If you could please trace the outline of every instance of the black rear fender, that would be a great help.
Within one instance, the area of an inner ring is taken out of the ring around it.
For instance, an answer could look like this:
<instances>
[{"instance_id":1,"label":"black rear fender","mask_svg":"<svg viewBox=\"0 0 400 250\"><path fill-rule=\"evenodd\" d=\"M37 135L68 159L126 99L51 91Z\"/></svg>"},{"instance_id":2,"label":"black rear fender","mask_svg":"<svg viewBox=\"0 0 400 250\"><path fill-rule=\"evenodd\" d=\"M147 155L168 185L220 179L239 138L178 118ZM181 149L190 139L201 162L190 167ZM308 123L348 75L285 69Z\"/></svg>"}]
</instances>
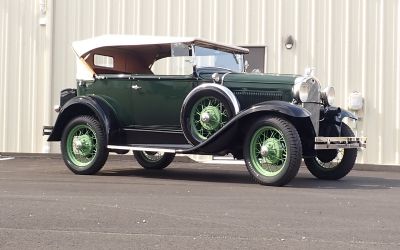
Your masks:
<instances>
[{"instance_id":1,"label":"black rear fender","mask_svg":"<svg viewBox=\"0 0 400 250\"><path fill-rule=\"evenodd\" d=\"M78 116L85 115L90 115L96 117L101 124L106 133L108 143L113 138L113 134L119 127L115 114L112 108L108 105L106 101L99 97L89 96L81 96L79 97L75 97L67 101L62 107L55 123L53 130L48 139L48 141L60 141L61 139L62 133L66 125L74 118Z\"/></svg>"}]
</instances>

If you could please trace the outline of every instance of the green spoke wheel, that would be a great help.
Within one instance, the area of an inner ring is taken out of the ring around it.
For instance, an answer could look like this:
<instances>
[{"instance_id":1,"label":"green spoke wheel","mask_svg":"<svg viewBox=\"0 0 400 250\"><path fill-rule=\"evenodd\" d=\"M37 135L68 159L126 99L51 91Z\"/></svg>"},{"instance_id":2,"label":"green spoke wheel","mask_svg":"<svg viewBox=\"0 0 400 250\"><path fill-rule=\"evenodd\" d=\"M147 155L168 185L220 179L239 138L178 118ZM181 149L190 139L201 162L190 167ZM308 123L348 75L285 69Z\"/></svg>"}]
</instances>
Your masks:
<instances>
[{"instance_id":1,"label":"green spoke wheel","mask_svg":"<svg viewBox=\"0 0 400 250\"><path fill-rule=\"evenodd\" d=\"M268 176L274 176L280 173L284 166L285 162L287 158L287 149L285 140L281 131L269 126L265 126L257 130L251 139L250 150L251 157L252 163L258 172L263 175Z\"/></svg>"},{"instance_id":2,"label":"green spoke wheel","mask_svg":"<svg viewBox=\"0 0 400 250\"><path fill-rule=\"evenodd\" d=\"M99 171L103 167L108 156L108 152L105 134L101 125L94 117L88 116L78 116L69 122L65 129L64 129L61 141L61 149L64 161L69 169L76 174L93 174Z\"/></svg>"},{"instance_id":3,"label":"green spoke wheel","mask_svg":"<svg viewBox=\"0 0 400 250\"><path fill-rule=\"evenodd\" d=\"M202 141L207 139L226 124L230 118L227 109L223 103L215 97L209 96L211 97L204 97L197 101L194 105L191 112L190 117L190 124L193 135L197 138Z\"/></svg>"},{"instance_id":4,"label":"green spoke wheel","mask_svg":"<svg viewBox=\"0 0 400 250\"><path fill-rule=\"evenodd\" d=\"M347 175L352 169L355 163L357 155L357 149L351 148L347 149L339 149L321 150L317 151L317 156L310 158L305 158L304 161L309 171L316 177L320 179L333 180L341 179ZM341 132L341 136L348 137L353 137L354 134L350 127L346 124L342 123Z\"/></svg>"},{"instance_id":5,"label":"green spoke wheel","mask_svg":"<svg viewBox=\"0 0 400 250\"><path fill-rule=\"evenodd\" d=\"M235 98L233 101L229 94L230 92L234 96L228 88L215 84L204 84L208 86L206 87L199 86L190 92L183 102L180 117L182 130L186 139L193 145L197 145L207 140L225 127L237 112L239 112L239 104ZM228 129L218 136L218 142L213 142L208 149L210 153L219 151L225 148L231 142L235 132L234 129ZM229 125L232 128L237 127L237 122Z\"/></svg>"},{"instance_id":6,"label":"green spoke wheel","mask_svg":"<svg viewBox=\"0 0 400 250\"><path fill-rule=\"evenodd\" d=\"M286 184L296 176L300 166L302 155L302 147L300 138L296 129L292 124L283 118L275 117L261 117L251 126L245 140L245 144L243 149L243 153L247 169L256 182L264 185L281 186Z\"/></svg>"},{"instance_id":7,"label":"green spoke wheel","mask_svg":"<svg viewBox=\"0 0 400 250\"><path fill-rule=\"evenodd\" d=\"M67 140L67 149L68 155L71 161L76 165L80 167L86 167L95 157L97 149L97 140L96 135L92 128L86 124L81 124L83 125L78 125L71 130L68 135Z\"/></svg>"}]
</instances>

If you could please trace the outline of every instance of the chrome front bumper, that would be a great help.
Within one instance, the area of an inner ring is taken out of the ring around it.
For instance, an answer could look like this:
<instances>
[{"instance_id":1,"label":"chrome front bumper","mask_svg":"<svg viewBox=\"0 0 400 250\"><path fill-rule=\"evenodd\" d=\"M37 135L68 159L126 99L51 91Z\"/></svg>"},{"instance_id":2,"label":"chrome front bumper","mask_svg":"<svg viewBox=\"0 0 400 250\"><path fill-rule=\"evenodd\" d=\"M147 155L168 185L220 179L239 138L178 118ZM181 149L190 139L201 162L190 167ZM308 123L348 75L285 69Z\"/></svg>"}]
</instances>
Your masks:
<instances>
[{"instance_id":1,"label":"chrome front bumper","mask_svg":"<svg viewBox=\"0 0 400 250\"><path fill-rule=\"evenodd\" d=\"M316 137L315 140L315 150L321 150L345 148L366 148L367 138L365 137Z\"/></svg>"}]
</instances>

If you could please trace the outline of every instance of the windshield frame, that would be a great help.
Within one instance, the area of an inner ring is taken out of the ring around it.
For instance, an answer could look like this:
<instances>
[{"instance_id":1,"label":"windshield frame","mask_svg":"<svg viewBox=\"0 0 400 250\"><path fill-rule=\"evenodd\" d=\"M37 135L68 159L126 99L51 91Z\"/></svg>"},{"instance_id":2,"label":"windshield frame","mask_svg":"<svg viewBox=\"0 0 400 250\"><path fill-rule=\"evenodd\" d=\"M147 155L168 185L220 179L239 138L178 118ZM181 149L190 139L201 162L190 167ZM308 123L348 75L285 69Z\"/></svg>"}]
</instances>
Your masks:
<instances>
[{"instance_id":1,"label":"windshield frame","mask_svg":"<svg viewBox=\"0 0 400 250\"><path fill-rule=\"evenodd\" d=\"M245 71L245 63L244 54L229 50L224 49L217 47L205 46L202 44L192 44L191 46L193 62L193 68L195 73L198 69L207 68L211 68L220 69L225 71L229 71L235 73L244 73ZM224 52L223 56L226 56L227 54L231 54L233 59L236 63L238 67L238 69L233 69L229 67L225 67L213 66L212 65L208 66L203 66L199 67L197 64L197 58L200 57L196 55L196 52L198 48L206 49L209 50L213 50L217 52Z\"/></svg>"}]
</instances>

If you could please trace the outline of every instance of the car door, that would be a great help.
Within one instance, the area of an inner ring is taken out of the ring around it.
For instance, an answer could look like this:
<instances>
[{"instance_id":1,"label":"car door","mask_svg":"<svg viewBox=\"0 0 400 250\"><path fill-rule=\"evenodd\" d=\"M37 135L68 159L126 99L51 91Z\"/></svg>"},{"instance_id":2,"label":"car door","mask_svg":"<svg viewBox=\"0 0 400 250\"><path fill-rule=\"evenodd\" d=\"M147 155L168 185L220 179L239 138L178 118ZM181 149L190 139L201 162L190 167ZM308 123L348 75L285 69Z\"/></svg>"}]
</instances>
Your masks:
<instances>
[{"instance_id":1,"label":"car door","mask_svg":"<svg viewBox=\"0 0 400 250\"><path fill-rule=\"evenodd\" d=\"M131 126L132 122L131 110L132 102L131 94L132 80L130 75L108 75L96 79L93 84L89 84L82 90L84 91L83 95L87 95L94 94L99 97L103 98L114 110L117 117L118 121L122 126L127 127Z\"/></svg>"},{"instance_id":2,"label":"car door","mask_svg":"<svg viewBox=\"0 0 400 250\"><path fill-rule=\"evenodd\" d=\"M192 76L174 76L145 75L141 76L134 76L134 80L132 82L132 120L135 127L150 128L180 129L180 112L183 101L189 92L193 89L197 82L197 80Z\"/></svg>"}]
</instances>

